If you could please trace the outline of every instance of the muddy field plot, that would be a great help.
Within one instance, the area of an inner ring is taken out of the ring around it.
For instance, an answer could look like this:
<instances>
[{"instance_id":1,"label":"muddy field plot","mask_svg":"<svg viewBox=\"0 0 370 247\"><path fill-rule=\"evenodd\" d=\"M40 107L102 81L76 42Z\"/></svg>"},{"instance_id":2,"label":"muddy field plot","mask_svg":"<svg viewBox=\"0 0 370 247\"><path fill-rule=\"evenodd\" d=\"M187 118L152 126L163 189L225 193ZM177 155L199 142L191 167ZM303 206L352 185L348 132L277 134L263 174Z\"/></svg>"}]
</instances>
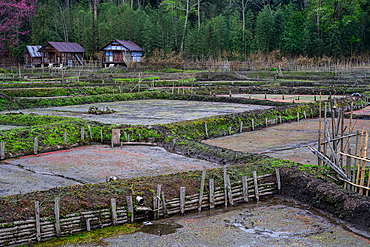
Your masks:
<instances>
[{"instance_id":1,"label":"muddy field plot","mask_svg":"<svg viewBox=\"0 0 370 247\"><path fill-rule=\"evenodd\" d=\"M317 164L317 157L306 147L309 145L317 147L319 119L311 119L298 122L288 123L267 128L257 131L238 134L204 141L206 143L212 145L230 149L238 151L242 151L252 153L263 153L269 156L292 161L304 164ZM357 129L370 128L370 120L354 120L353 123L355 124L354 133ZM354 151L355 138L350 139ZM345 125L349 125L349 120L345 119Z\"/></svg>"},{"instance_id":2,"label":"muddy field plot","mask_svg":"<svg viewBox=\"0 0 370 247\"><path fill-rule=\"evenodd\" d=\"M267 94L266 97L267 100L277 102L286 102L290 103L294 100L295 103L306 103L315 102L315 98L318 102L319 100L319 95L309 95L289 94L285 94L283 100L283 95L281 94ZM265 95L263 94L233 94L231 97L252 99L265 100ZM323 100L327 100L331 96L327 95L322 95L321 99ZM332 98L341 98L344 96L339 96L333 95ZM227 95L218 95L221 96L229 96Z\"/></svg>"},{"instance_id":3,"label":"muddy field plot","mask_svg":"<svg viewBox=\"0 0 370 247\"><path fill-rule=\"evenodd\" d=\"M0 196L15 194L20 192L27 193L36 190L43 190L48 188L80 184L105 182L107 176L115 176L119 178L131 178L145 176L153 176L164 174L207 168L214 168L219 165L205 161L191 158L168 152L164 149L160 147L140 146L128 146L113 148L101 145L95 145L93 146L77 148L69 150L59 151L13 159L6 160L0 163Z\"/></svg>"},{"instance_id":4,"label":"muddy field plot","mask_svg":"<svg viewBox=\"0 0 370 247\"><path fill-rule=\"evenodd\" d=\"M50 115L81 118L86 120L95 121L108 124L122 124L145 125L162 124L180 121L197 119L211 116L229 114L254 110L271 108L271 106L265 106L242 104L225 103L215 102L185 101L177 100L136 100L132 101L126 101L69 106L31 109L20 110L25 114L34 113L42 115ZM101 109L108 107L117 112L110 114L98 115L86 114L91 106L95 106ZM20 112L19 111L11 111L13 112Z\"/></svg>"},{"instance_id":5,"label":"muddy field plot","mask_svg":"<svg viewBox=\"0 0 370 247\"><path fill-rule=\"evenodd\" d=\"M182 217L172 217L169 219L164 219L154 222L154 225L144 227L136 233L105 239L106 246L318 246L341 246L345 247L350 246L370 246L370 241L365 238L350 231L342 225L320 213L298 204L280 199L277 198L256 204L245 204L235 207L230 208L229 210L221 209L199 213L190 213ZM87 244L81 246L95 246L92 244ZM155 229L150 231L151 227Z\"/></svg>"},{"instance_id":6,"label":"muddy field plot","mask_svg":"<svg viewBox=\"0 0 370 247\"><path fill-rule=\"evenodd\" d=\"M365 117L370 118L370 106L367 106L367 107L353 112L353 115L358 116L367 116Z\"/></svg>"}]
</instances>

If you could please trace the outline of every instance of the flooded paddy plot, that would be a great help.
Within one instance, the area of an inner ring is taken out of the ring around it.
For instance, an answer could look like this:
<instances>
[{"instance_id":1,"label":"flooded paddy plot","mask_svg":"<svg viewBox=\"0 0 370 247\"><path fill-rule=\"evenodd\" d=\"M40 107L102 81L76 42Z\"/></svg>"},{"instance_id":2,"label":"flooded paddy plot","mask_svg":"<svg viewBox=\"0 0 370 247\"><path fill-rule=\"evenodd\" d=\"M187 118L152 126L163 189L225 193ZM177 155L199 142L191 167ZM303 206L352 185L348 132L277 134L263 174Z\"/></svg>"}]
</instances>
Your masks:
<instances>
[{"instance_id":1,"label":"flooded paddy plot","mask_svg":"<svg viewBox=\"0 0 370 247\"><path fill-rule=\"evenodd\" d=\"M267 109L272 107L268 106L241 104L214 102L184 101L178 100L135 100L133 101L126 101L69 106L31 109L22 110L22 112L27 114L32 113L36 113L42 115L50 115L81 118L86 120L95 121L108 124L133 124L148 125L169 123L173 122L197 119L207 117L218 115L229 114L260 109ZM101 109L107 107L117 112L116 113L100 115L87 114L88 110L91 106L95 106ZM20 111L11 111L15 113Z\"/></svg>"},{"instance_id":2,"label":"flooded paddy plot","mask_svg":"<svg viewBox=\"0 0 370 247\"><path fill-rule=\"evenodd\" d=\"M255 153L263 153L269 156L293 161L304 164L317 164L317 157L307 148L307 144L317 148L318 134L319 119L310 119L297 122L283 124L270 127L257 131L242 133L204 141L207 144L244 152ZM361 120L353 120L353 124L355 124L354 133L355 133L357 129L370 128L370 120ZM351 144L354 148L355 138L351 138ZM349 125L349 120L345 119L345 125Z\"/></svg>"},{"instance_id":3,"label":"flooded paddy plot","mask_svg":"<svg viewBox=\"0 0 370 247\"><path fill-rule=\"evenodd\" d=\"M266 94L266 99L271 101L280 102L287 102L291 103L294 100L295 103L306 103L315 102L315 95L301 95L295 94L297 95L291 94L285 94L283 100L283 95L281 94ZM265 98L265 94L232 94L232 97L252 99L264 100ZM323 100L327 100L331 96L327 95L322 95L321 98ZM344 96L336 95L332 95L332 98L341 98ZM319 101L319 95L316 95L316 100ZM227 95L218 95L221 96L229 96Z\"/></svg>"},{"instance_id":4,"label":"flooded paddy plot","mask_svg":"<svg viewBox=\"0 0 370 247\"><path fill-rule=\"evenodd\" d=\"M0 164L0 183L1 185L0 196L13 194L21 192L25 193L37 190L41 190L59 186L64 186L77 184L105 182L107 176L115 176L119 178L131 178L145 176L154 176L164 174L207 168L214 168L218 165L216 164L168 152L164 149L160 147L144 146L127 146L112 148L108 146L98 145L92 145L94 146L82 147L69 150L58 151L36 155L27 156L19 158L6 160Z\"/></svg>"},{"instance_id":5,"label":"flooded paddy plot","mask_svg":"<svg viewBox=\"0 0 370 247\"><path fill-rule=\"evenodd\" d=\"M153 222L157 231L148 231L149 226L144 227L136 233L103 239L107 246L229 246L336 246L370 246L370 241L364 237L355 234L343 225L318 212L293 202L286 201L278 198L273 198L260 203L244 204L235 207L231 207L227 210L221 209L199 213L189 213L182 217L173 217ZM171 227L178 226L174 234L173 231L166 232L167 226ZM85 244L84 246L94 246L91 244ZM156 227L161 223L163 227Z\"/></svg>"}]
</instances>

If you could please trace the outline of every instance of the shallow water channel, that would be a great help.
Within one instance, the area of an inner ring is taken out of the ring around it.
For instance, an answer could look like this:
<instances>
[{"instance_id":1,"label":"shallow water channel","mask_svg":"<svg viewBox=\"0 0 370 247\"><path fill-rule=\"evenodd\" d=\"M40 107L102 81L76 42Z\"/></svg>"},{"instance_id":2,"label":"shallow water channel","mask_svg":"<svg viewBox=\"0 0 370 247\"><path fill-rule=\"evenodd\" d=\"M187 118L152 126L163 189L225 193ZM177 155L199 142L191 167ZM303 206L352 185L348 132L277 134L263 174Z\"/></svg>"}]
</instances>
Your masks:
<instances>
[{"instance_id":1,"label":"shallow water channel","mask_svg":"<svg viewBox=\"0 0 370 247\"><path fill-rule=\"evenodd\" d=\"M370 246L369 233L360 232L356 233L345 225L313 209L293 201L275 197L258 203L242 204L227 209L221 208L216 210L199 213L188 213L182 217L178 216L154 221L152 225L143 226L139 231L133 234L117 236L103 240L109 246Z\"/></svg>"}]
</instances>

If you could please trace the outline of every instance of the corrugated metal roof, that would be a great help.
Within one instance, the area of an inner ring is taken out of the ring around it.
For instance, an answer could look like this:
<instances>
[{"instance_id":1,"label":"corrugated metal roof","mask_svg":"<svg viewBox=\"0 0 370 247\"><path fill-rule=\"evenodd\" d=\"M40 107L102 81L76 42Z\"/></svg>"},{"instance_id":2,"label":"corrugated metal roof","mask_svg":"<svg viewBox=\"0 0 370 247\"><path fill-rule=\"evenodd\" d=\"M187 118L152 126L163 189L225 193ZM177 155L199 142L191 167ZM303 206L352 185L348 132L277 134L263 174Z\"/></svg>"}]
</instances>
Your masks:
<instances>
[{"instance_id":1,"label":"corrugated metal roof","mask_svg":"<svg viewBox=\"0 0 370 247\"><path fill-rule=\"evenodd\" d=\"M26 48L31 57L41 57L41 53L37 51L42 47L40 45L34 46L26 45Z\"/></svg>"},{"instance_id":2,"label":"corrugated metal roof","mask_svg":"<svg viewBox=\"0 0 370 247\"><path fill-rule=\"evenodd\" d=\"M132 51L136 51L141 52L145 51L145 50L133 42L131 41L120 40L116 39L115 41L119 43L125 47L129 50Z\"/></svg>"},{"instance_id":3,"label":"corrugated metal roof","mask_svg":"<svg viewBox=\"0 0 370 247\"><path fill-rule=\"evenodd\" d=\"M38 50L41 51L49 44L53 47L58 51L61 52L68 52L77 53L81 53L85 52L85 49L77 43L71 42L48 42L48 43L43 46L43 47Z\"/></svg>"}]
</instances>

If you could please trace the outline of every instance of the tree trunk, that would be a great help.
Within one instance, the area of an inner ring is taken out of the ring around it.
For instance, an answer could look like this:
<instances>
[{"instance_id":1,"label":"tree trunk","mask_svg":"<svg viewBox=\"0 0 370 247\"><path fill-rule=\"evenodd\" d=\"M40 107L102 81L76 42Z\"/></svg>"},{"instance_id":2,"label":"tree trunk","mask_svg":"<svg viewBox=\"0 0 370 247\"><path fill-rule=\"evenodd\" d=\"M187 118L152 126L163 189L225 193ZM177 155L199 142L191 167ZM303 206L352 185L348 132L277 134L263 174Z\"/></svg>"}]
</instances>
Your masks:
<instances>
[{"instance_id":1,"label":"tree trunk","mask_svg":"<svg viewBox=\"0 0 370 247\"><path fill-rule=\"evenodd\" d=\"M200 28L200 0L198 0L198 28Z\"/></svg>"},{"instance_id":2,"label":"tree trunk","mask_svg":"<svg viewBox=\"0 0 370 247\"><path fill-rule=\"evenodd\" d=\"M94 0L94 9L93 13L94 11L93 22L93 58L94 58L96 50L97 50L97 42L98 44L97 39L98 39L97 34L97 11L98 1L100 0Z\"/></svg>"},{"instance_id":3,"label":"tree trunk","mask_svg":"<svg viewBox=\"0 0 370 247\"><path fill-rule=\"evenodd\" d=\"M180 50L183 51L184 43L185 36L187 24L189 12L189 0L187 0L186 10L186 14L184 26L183 35L181 45Z\"/></svg>"}]
</instances>

